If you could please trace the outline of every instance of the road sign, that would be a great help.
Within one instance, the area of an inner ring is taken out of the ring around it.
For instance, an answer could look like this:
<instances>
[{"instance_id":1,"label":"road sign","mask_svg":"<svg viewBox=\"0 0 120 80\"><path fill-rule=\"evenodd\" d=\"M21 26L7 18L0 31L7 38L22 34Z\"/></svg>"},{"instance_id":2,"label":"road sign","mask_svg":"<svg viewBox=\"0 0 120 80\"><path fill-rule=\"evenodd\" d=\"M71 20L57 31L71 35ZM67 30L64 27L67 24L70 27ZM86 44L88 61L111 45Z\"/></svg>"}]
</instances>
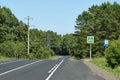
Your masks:
<instances>
[{"instance_id":1,"label":"road sign","mask_svg":"<svg viewBox=\"0 0 120 80\"><path fill-rule=\"evenodd\" d=\"M87 43L94 43L94 36L87 36Z\"/></svg>"},{"instance_id":2,"label":"road sign","mask_svg":"<svg viewBox=\"0 0 120 80\"><path fill-rule=\"evenodd\" d=\"M105 39L104 41L104 45L106 48L109 44L109 40Z\"/></svg>"}]
</instances>

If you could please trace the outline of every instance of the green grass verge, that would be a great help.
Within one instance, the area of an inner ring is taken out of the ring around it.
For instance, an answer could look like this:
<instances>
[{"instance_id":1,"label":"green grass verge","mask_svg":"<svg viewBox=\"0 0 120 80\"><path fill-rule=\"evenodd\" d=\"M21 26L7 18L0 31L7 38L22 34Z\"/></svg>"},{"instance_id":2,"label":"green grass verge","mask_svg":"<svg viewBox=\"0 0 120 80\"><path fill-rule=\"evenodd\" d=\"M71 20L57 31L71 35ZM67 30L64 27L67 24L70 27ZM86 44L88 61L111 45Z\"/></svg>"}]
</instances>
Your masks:
<instances>
[{"instance_id":1,"label":"green grass verge","mask_svg":"<svg viewBox=\"0 0 120 80\"><path fill-rule=\"evenodd\" d=\"M54 55L56 56L52 56L48 58L46 59L48 60L54 60L59 58L61 56Z\"/></svg>"},{"instance_id":2,"label":"green grass verge","mask_svg":"<svg viewBox=\"0 0 120 80\"><path fill-rule=\"evenodd\" d=\"M92 64L93 63L100 67L108 72L109 72L116 76L120 78L120 67L118 67L114 69L113 69L107 65L106 61L105 63L105 58L95 58L92 60Z\"/></svg>"},{"instance_id":3,"label":"green grass verge","mask_svg":"<svg viewBox=\"0 0 120 80\"><path fill-rule=\"evenodd\" d=\"M0 56L0 61L9 60L14 59L16 58L9 58L4 56Z\"/></svg>"},{"instance_id":4,"label":"green grass verge","mask_svg":"<svg viewBox=\"0 0 120 80\"><path fill-rule=\"evenodd\" d=\"M74 61L75 60L80 60L80 58L78 57L73 56L69 59L72 60Z\"/></svg>"}]
</instances>

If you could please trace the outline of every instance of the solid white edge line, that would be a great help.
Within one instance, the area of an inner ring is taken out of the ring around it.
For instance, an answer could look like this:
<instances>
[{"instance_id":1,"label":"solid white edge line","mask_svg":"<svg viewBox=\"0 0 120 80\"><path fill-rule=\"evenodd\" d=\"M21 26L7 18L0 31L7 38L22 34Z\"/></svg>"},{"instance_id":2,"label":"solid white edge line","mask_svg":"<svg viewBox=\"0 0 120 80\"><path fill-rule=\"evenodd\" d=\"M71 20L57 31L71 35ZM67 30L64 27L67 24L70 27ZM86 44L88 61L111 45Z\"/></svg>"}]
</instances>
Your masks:
<instances>
[{"instance_id":1,"label":"solid white edge line","mask_svg":"<svg viewBox=\"0 0 120 80\"><path fill-rule=\"evenodd\" d=\"M0 76L4 75L11 72L18 70L31 65L39 62L43 60L38 60L40 61L36 61L29 64L27 64L23 66L18 67L5 72L1 73L0 72Z\"/></svg>"},{"instance_id":2,"label":"solid white edge line","mask_svg":"<svg viewBox=\"0 0 120 80\"><path fill-rule=\"evenodd\" d=\"M65 60L62 60L57 66L51 73L45 80L49 80L51 77L55 72L58 68L63 62Z\"/></svg>"},{"instance_id":3,"label":"solid white edge line","mask_svg":"<svg viewBox=\"0 0 120 80\"><path fill-rule=\"evenodd\" d=\"M15 60L17 61L12 61L4 62L0 63L0 65L11 63L17 62L20 61L25 61L23 60Z\"/></svg>"}]
</instances>

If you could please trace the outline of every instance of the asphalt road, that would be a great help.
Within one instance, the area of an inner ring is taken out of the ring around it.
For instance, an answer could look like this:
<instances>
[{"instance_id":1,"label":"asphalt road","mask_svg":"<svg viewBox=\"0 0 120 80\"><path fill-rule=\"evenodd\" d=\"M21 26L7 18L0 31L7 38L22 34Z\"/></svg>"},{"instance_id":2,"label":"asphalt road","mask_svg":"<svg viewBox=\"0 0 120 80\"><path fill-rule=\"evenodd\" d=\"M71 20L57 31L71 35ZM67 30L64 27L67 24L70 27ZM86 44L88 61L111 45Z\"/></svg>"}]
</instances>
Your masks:
<instances>
[{"instance_id":1,"label":"asphalt road","mask_svg":"<svg viewBox=\"0 0 120 80\"><path fill-rule=\"evenodd\" d=\"M81 60L77 61L72 61L68 58L70 58L70 56L64 56L56 60L17 60L2 62L0 62L0 80L104 80L104 79L100 77L89 69Z\"/></svg>"}]
</instances>

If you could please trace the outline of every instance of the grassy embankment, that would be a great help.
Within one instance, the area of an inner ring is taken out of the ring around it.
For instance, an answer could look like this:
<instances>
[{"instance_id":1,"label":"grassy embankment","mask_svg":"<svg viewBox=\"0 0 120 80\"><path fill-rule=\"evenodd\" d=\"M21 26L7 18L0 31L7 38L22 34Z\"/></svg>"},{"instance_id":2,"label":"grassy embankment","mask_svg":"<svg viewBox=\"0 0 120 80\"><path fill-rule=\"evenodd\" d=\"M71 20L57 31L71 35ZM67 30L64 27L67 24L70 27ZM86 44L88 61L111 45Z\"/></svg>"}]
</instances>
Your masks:
<instances>
[{"instance_id":1,"label":"grassy embankment","mask_svg":"<svg viewBox=\"0 0 120 80\"><path fill-rule=\"evenodd\" d=\"M113 69L107 65L106 61L105 63L105 58L95 58L92 60L92 64L93 63L99 67L100 67L108 72L109 72L114 75L120 78L120 67L116 67L118 68Z\"/></svg>"},{"instance_id":2,"label":"grassy embankment","mask_svg":"<svg viewBox=\"0 0 120 80\"><path fill-rule=\"evenodd\" d=\"M17 58L11 58L3 56L0 56L0 61L10 60L15 59ZM54 60L59 58L61 56L54 55L56 56L52 56L48 58L44 58L44 59L49 60ZM26 59L24 58L18 58L21 59Z\"/></svg>"},{"instance_id":3,"label":"grassy embankment","mask_svg":"<svg viewBox=\"0 0 120 80\"><path fill-rule=\"evenodd\" d=\"M54 60L59 58L61 56L56 55L54 56L52 56L48 58L45 59L49 60Z\"/></svg>"},{"instance_id":4,"label":"grassy embankment","mask_svg":"<svg viewBox=\"0 0 120 80\"><path fill-rule=\"evenodd\" d=\"M107 62L106 64L105 58L93 58L91 62L95 64L97 66L101 68L114 75L120 78L120 67L116 67L118 68L113 69L107 65ZM80 60L80 58L74 57L70 58L73 60Z\"/></svg>"},{"instance_id":5,"label":"grassy embankment","mask_svg":"<svg viewBox=\"0 0 120 80\"><path fill-rule=\"evenodd\" d=\"M14 58L10 58L2 56L0 56L0 61L11 60L12 59L16 59Z\"/></svg>"}]
</instances>

